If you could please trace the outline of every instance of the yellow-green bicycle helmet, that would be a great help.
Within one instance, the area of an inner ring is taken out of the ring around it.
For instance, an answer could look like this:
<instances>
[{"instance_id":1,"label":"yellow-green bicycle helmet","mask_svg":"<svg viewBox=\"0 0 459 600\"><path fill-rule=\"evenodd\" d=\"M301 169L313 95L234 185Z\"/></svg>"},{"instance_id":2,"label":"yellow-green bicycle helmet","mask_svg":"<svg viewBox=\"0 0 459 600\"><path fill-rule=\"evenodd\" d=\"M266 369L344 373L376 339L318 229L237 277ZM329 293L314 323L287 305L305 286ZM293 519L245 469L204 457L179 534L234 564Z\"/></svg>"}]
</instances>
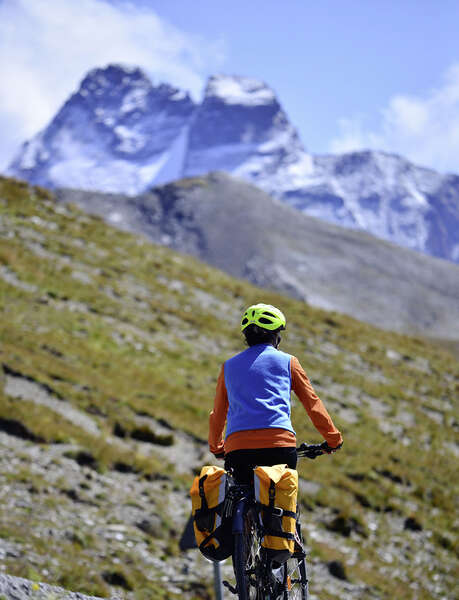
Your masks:
<instances>
[{"instance_id":1,"label":"yellow-green bicycle helmet","mask_svg":"<svg viewBox=\"0 0 459 600\"><path fill-rule=\"evenodd\" d=\"M241 321L241 331L244 331L247 326L251 324L254 324L264 329L272 331L279 329L285 329L286 321L284 314L277 308L271 305L261 303L250 306L245 312Z\"/></svg>"}]
</instances>

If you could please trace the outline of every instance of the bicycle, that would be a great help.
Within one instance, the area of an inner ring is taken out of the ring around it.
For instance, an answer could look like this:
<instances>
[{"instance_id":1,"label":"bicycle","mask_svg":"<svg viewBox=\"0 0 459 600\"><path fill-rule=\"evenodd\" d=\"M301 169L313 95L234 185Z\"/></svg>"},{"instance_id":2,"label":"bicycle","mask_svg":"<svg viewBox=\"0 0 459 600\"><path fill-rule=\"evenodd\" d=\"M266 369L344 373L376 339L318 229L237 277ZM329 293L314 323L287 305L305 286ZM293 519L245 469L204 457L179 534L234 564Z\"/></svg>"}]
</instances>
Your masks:
<instances>
[{"instance_id":1,"label":"bicycle","mask_svg":"<svg viewBox=\"0 0 459 600\"><path fill-rule=\"evenodd\" d=\"M264 534L260 510L255 500L253 486L234 482L227 494L224 507L224 518L232 518L232 530L234 543L232 556L236 587L224 580L223 585L233 593L238 595L239 600L287 600L291 599L308 600L308 582L306 568L306 554L303 548L299 518L296 523L295 551L287 561L282 564L272 564L262 546L262 541ZM323 454L329 453L324 444L309 445L304 443L297 448L298 457L314 459Z\"/></svg>"}]
</instances>

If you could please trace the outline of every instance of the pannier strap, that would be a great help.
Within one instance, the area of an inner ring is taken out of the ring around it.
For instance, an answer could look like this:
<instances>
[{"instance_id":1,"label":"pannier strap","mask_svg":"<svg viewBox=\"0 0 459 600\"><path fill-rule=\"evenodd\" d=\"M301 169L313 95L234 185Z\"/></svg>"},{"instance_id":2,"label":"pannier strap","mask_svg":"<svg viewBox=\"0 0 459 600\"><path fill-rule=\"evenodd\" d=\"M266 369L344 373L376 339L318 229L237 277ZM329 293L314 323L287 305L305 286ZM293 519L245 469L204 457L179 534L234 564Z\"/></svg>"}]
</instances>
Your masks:
<instances>
[{"instance_id":1,"label":"pannier strap","mask_svg":"<svg viewBox=\"0 0 459 600\"><path fill-rule=\"evenodd\" d=\"M275 483L271 478L270 482L269 491L269 507L270 509L274 509L275 495L276 488Z\"/></svg>"},{"instance_id":2,"label":"pannier strap","mask_svg":"<svg viewBox=\"0 0 459 600\"><path fill-rule=\"evenodd\" d=\"M296 518L297 514L296 512L291 511L277 507L273 506L272 508L268 507L264 504L258 501L257 504L258 507L273 515L274 516L282 517L283 516L294 518Z\"/></svg>"},{"instance_id":3,"label":"pannier strap","mask_svg":"<svg viewBox=\"0 0 459 600\"><path fill-rule=\"evenodd\" d=\"M207 478L207 474L205 475L199 479L199 495L201 499L201 510L205 509L209 510L209 509L205 495L204 487L204 483Z\"/></svg>"},{"instance_id":4,"label":"pannier strap","mask_svg":"<svg viewBox=\"0 0 459 600\"><path fill-rule=\"evenodd\" d=\"M210 533L201 543L198 548L202 551L202 550L208 543L211 539L215 537L215 533L217 532L213 531L215 532Z\"/></svg>"},{"instance_id":5,"label":"pannier strap","mask_svg":"<svg viewBox=\"0 0 459 600\"><path fill-rule=\"evenodd\" d=\"M284 516L294 518L296 518L297 514L296 512L291 511L283 509L278 507L274 507L272 511L273 516L283 517Z\"/></svg>"}]
</instances>

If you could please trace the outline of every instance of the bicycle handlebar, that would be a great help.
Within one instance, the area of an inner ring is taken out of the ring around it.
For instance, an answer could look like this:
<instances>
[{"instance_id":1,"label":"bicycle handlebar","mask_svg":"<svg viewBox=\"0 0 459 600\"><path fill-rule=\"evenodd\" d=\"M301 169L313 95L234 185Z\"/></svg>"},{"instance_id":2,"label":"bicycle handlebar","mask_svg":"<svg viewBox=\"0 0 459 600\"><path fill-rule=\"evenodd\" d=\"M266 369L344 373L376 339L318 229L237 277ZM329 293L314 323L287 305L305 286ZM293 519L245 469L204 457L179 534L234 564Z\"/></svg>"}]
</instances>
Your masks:
<instances>
[{"instance_id":1,"label":"bicycle handlebar","mask_svg":"<svg viewBox=\"0 0 459 600\"><path fill-rule=\"evenodd\" d=\"M314 459L321 455L325 454L329 454L334 452L338 450L341 446L341 445L336 448L330 448L327 443L328 442L324 442L320 444L310 444L302 443L297 449L297 455L302 458L305 457L310 459Z\"/></svg>"},{"instance_id":2,"label":"bicycle handlebar","mask_svg":"<svg viewBox=\"0 0 459 600\"><path fill-rule=\"evenodd\" d=\"M342 447L342 443L335 448L331 448L327 443L328 442L324 442L320 444L309 444L303 443L298 447L296 449L298 458L305 458L314 459L321 455L326 454L331 454L337 451ZM223 452L218 454L213 455L218 459L225 459L225 453Z\"/></svg>"}]
</instances>

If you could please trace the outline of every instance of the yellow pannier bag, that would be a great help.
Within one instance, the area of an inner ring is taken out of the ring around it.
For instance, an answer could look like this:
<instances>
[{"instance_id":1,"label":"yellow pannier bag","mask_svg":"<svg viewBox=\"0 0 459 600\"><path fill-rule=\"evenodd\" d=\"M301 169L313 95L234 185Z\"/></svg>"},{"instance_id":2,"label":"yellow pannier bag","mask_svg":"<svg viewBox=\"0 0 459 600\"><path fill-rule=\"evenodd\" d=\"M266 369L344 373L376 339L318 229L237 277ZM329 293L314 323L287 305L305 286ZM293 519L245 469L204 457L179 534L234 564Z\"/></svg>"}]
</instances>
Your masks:
<instances>
[{"instance_id":1,"label":"yellow pannier bag","mask_svg":"<svg viewBox=\"0 0 459 600\"><path fill-rule=\"evenodd\" d=\"M193 525L197 545L204 556L212 561L222 561L231 555L233 547L231 525L231 519L223 519L223 507L228 484L227 472L222 468L215 466L203 466L199 475L194 480L190 492L192 504Z\"/></svg>"},{"instance_id":2,"label":"yellow pannier bag","mask_svg":"<svg viewBox=\"0 0 459 600\"><path fill-rule=\"evenodd\" d=\"M254 469L254 485L256 501L260 509L260 516L264 531L262 545L267 551L269 557L279 563L285 562L294 551L294 547L296 527L297 500L298 488L298 474L296 470L289 468L284 464L269 467L259 466Z\"/></svg>"}]
</instances>

